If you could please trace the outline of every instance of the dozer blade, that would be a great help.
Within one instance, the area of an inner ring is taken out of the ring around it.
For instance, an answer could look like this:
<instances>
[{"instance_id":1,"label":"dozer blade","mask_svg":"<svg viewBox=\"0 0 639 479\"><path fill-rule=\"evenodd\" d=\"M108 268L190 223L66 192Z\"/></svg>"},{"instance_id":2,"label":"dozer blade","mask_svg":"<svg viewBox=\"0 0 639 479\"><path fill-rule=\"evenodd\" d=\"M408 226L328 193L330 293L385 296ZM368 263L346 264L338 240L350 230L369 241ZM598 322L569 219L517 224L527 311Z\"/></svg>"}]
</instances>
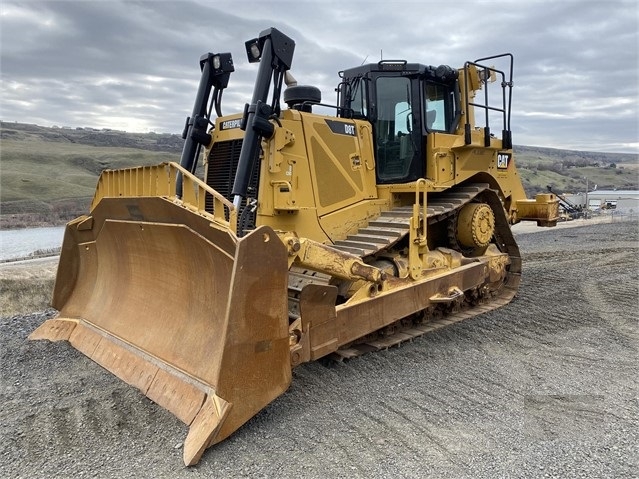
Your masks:
<instances>
[{"instance_id":1,"label":"dozer blade","mask_svg":"<svg viewBox=\"0 0 639 479\"><path fill-rule=\"evenodd\" d=\"M59 312L59 316L46 322L31 334L30 339L68 340L72 346L145 394L149 398L170 411L190 427L184 446L184 461L187 466L197 463L206 448L224 439L287 389L291 381L287 302L287 250L270 227L261 227L241 239L206 218L163 198L104 198L88 217L82 217L70 223L66 229L52 304Z\"/></svg>"}]
</instances>

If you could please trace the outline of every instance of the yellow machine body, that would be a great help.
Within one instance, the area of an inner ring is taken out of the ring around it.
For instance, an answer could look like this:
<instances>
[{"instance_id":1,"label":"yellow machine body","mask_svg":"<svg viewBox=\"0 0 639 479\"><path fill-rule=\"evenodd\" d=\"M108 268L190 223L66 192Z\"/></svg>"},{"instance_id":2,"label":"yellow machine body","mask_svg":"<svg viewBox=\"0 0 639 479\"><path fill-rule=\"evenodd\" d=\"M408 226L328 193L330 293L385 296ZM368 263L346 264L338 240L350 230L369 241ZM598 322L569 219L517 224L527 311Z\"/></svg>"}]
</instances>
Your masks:
<instances>
[{"instance_id":1,"label":"yellow machine body","mask_svg":"<svg viewBox=\"0 0 639 479\"><path fill-rule=\"evenodd\" d=\"M292 367L324 357L349 358L394 344L507 304L520 286L521 259L509 226L524 219L552 227L558 218L558 200L551 193L527 199L518 174L510 141L488 135L485 128L475 126L473 107L460 111L456 127L447 131L425 130L419 144L405 141L411 129L396 138L394 154L382 157L381 124L356 115L326 116L296 106L268 115L257 126L255 164L242 195L230 190L249 140L251 112L259 112L260 104L242 114L218 117L202 144L205 178L197 178L188 166L173 163L102 172L89 213L67 224L52 304L60 314L37 329L30 339L64 340L168 410L190 427L183 454L186 465L198 463L205 449L227 437L290 386ZM458 105L471 104L489 76L473 63L458 71L455 84ZM395 183L382 178L381 158L389 169L408 151L421 151L421 177ZM263 48L278 32L272 28L257 39ZM392 70L380 65L382 78Z\"/></svg>"}]
</instances>

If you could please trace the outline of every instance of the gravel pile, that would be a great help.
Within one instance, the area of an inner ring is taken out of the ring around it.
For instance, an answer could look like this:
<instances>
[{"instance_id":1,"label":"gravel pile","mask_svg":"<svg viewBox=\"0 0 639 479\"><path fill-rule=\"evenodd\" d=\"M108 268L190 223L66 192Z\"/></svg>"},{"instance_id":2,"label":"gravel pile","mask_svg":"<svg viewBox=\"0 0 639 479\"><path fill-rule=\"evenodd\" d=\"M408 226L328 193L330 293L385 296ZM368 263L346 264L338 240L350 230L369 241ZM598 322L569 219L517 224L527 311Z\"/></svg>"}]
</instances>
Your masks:
<instances>
[{"instance_id":1,"label":"gravel pile","mask_svg":"<svg viewBox=\"0 0 639 479\"><path fill-rule=\"evenodd\" d=\"M227 440L207 451L197 467L184 468L181 455L187 428L174 417L64 343L25 340L30 332L56 312L50 311L0 319L2 387L0 391L0 477L106 477L117 478L246 477L387 477L494 478L498 477L615 478L638 477L639 413L637 390L639 227L634 221L566 229L550 229L532 234L516 234L524 258L521 291L509 306L435 332L398 347L329 367L314 363L295 368L292 387Z\"/></svg>"}]
</instances>

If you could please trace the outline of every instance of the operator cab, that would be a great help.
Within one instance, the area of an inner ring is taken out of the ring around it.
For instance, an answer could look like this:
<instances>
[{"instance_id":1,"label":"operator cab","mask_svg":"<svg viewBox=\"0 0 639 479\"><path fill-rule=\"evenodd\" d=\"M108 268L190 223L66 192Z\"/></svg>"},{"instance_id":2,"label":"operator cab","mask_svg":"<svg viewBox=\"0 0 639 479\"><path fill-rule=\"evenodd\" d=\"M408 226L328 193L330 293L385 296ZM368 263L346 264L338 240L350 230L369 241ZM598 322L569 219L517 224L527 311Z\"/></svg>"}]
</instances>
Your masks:
<instances>
[{"instance_id":1,"label":"operator cab","mask_svg":"<svg viewBox=\"0 0 639 479\"><path fill-rule=\"evenodd\" d=\"M342 80L338 88L339 115L347 118L366 119L373 127L378 183L382 184L410 182L426 176L426 135L431 132L455 133L461 114L459 99L458 72L447 66L434 67L417 64L410 64L405 61L386 61L365 65L340 72Z\"/></svg>"}]
</instances>

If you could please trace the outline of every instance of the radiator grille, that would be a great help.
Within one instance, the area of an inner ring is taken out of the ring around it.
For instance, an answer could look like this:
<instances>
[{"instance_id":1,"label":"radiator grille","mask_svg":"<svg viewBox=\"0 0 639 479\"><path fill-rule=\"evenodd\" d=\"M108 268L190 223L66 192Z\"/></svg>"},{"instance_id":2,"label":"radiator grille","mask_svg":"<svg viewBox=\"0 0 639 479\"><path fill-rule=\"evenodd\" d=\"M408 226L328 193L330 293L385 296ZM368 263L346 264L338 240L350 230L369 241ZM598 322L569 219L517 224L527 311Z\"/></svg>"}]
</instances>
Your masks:
<instances>
[{"instance_id":1,"label":"radiator grille","mask_svg":"<svg viewBox=\"0 0 639 479\"><path fill-rule=\"evenodd\" d=\"M208 165L206 177L206 184L214 189L230 201L234 201L231 193L238 164L242 145L242 139L226 141L216 142L211 149L208 160ZM259 161L255 161L255 165L250 178L247 192L248 200L257 198L257 191L259 183ZM238 213L238 221L243 218L242 224L238 225L238 232L248 229L254 228L254 212L250 215L242 213L247 204L247 199L244 199ZM205 202L206 211L212 212L213 208L213 198L207 194Z\"/></svg>"},{"instance_id":2,"label":"radiator grille","mask_svg":"<svg viewBox=\"0 0 639 479\"><path fill-rule=\"evenodd\" d=\"M208 162L206 183L232 202L231 192L239 159L242 142L242 140L230 140L232 141L219 142L215 143L212 148L209 155ZM206 207L207 211L213 207L211 195L207 195L206 202Z\"/></svg>"}]
</instances>

